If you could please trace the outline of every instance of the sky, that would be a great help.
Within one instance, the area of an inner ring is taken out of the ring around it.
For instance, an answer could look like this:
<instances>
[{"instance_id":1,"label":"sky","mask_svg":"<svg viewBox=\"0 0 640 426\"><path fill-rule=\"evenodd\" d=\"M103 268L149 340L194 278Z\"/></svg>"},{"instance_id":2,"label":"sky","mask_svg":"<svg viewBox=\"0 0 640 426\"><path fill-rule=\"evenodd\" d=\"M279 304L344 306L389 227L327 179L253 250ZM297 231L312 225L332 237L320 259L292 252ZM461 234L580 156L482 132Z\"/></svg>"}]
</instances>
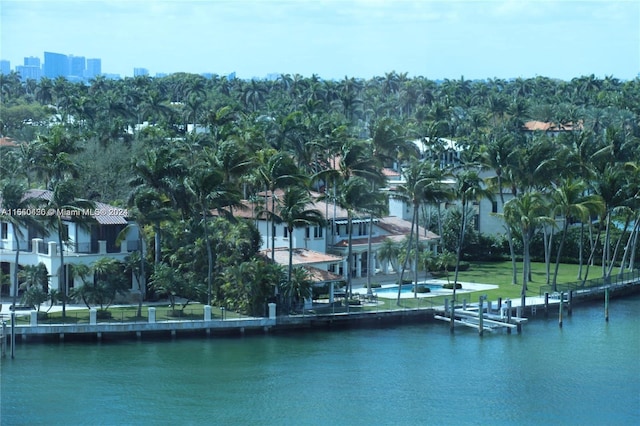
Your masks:
<instances>
[{"instance_id":1,"label":"sky","mask_svg":"<svg viewBox=\"0 0 640 426\"><path fill-rule=\"evenodd\" d=\"M299 74L305 77L315 74L324 79L370 78L394 71L432 79L473 79L531 77L542 76L566 80L592 74L600 78L610 75L623 80L636 78L640 72L640 0L489 0L485 1L387 0L115 0L0 0L0 58L10 60L12 69L30 55L44 59L43 51L48 51L102 59L102 72L132 76L134 67L148 68L150 74L180 72L227 74L235 71L238 78L263 78L270 74Z\"/></svg>"}]
</instances>

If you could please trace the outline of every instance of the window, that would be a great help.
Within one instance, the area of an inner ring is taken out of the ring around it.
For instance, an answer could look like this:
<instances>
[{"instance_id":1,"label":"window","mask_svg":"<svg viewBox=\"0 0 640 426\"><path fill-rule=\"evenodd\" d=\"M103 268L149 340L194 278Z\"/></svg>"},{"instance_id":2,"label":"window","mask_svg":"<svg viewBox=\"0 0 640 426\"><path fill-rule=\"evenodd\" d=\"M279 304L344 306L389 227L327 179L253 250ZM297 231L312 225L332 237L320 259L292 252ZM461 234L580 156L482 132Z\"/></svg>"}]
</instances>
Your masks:
<instances>
[{"instance_id":1,"label":"window","mask_svg":"<svg viewBox=\"0 0 640 426\"><path fill-rule=\"evenodd\" d=\"M8 223L4 222L1 222L1 238L3 239L7 239L8 237Z\"/></svg>"},{"instance_id":2,"label":"window","mask_svg":"<svg viewBox=\"0 0 640 426\"><path fill-rule=\"evenodd\" d=\"M283 233L283 237L286 238L288 238L288 229L285 225L283 228L284 229Z\"/></svg>"},{"instance_id":3,"label":"window","mask_svg":"<svg viewBox=\"0 0 640 426\"><path fill-rule=\"evenodd\" d=\"M310 238L310 231L311 233L310 229L311 229L308 225L305 229L305 238L308 239Z\"/></svg>"},{"instance_id":4,"label":"window","mask_svg":"<svg viewBox=\"0 0 640 426\"><path fill-rule=\"evenodd\" d=\"M323 236L323 227L321 226L317 226L315 227L314 228L314 238L322 238Z\"/></svg>"},{"instance_id":5,"label":"window","mask_svg":"<svg viewBox=\"0 0 640 426\"><path fill-rule=\"evenodd\" d=\"M498 213L498 203L497 201L493 201L492 204L492 213Z\"/></svg>"}]
</instances>

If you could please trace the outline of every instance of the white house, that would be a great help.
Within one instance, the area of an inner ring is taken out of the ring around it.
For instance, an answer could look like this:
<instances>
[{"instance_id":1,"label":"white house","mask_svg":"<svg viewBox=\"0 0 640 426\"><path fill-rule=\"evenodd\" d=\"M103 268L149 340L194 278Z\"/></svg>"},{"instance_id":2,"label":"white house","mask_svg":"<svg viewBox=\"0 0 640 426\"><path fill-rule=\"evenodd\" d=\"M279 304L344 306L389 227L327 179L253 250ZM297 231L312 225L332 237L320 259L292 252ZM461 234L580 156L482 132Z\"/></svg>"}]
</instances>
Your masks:
<instances>
[{"instance_id":1,"label":"white house","mask_svg":"<svg viewBox=\"0 0 640 426\"><path fill-rule=\"evenodd\" d=\"M122 262L130 252L140 250L138 230L134 223L128 221L127 210L97 202L94 208L83 212L57 211L39 209L19 213L25 214L49 216L54 215L61 215L69 239L59 248L56 230L39 233L32 229L21 228L19 234L15 234L12 226L0 216L0 266L2 273L10 276L11 283L9 291L12 297L14 290L14 276L15 268L30 265L44 264L49 274L49 289L58 289L60 273L60 250L63 250L65 267L75 264L90 265L102 258L109 257ZM53 192L45 190L29 190L26 197L39 198L46 201L51 199ZM125 239L119 244L115 244L118 236L127 225L132 225ZM80 280L75 280L66 270L68 289L81 284ZM78 220L83 214L91 218L87 227L80 226ZM16 250L19 246L19 265L15 264ZM132 282L132 288L137 288L137 284ZM0 210L2 210L2 202L0 198Z\"/></svg>"},{"instance_id":2,"label":"white house","mask_svg":"<svg viewBox=\"0 0 640 426\"><path fill-rule=\"evenodd\" d=\"M245 201L245 208L232 211L235 216L253 220L262 236L261 250L270 251L275 247L275 254L281 250L288 251L289 239L293 239L292 244L293 249L304 249L314 252L339 256L340 261L327 262L319 267L340 276L346 277L346 271L351 270L352 277L363 277L367 275L368 257L372 259L372 273L387 272L388 268L377 260L377 253L383 241L389 238L399 241L409 235L412 223L399 217L390 216L373 220L371 240L371 253L369 249L369 216L359 216L352 219L353 234L352 239L352 257L349 268L347 259L348 249L348 220L347 211L334 204L322 201L318 201L307 206L307 209L317 209L326 221L326 226L309 226L294 229L290 236L285 224L273 224L268 220L257 217L262 207L254 202ZM427 244L429 250L436 252L440 237L420 227L420 239ZM271 192L266 196L266 205L271 207ZM275 191L276 200L283 195L281 191ZM312 192L313 199L321 194ZM264 205L265 197L261 201Z\"/></svg>"}]
</instances>

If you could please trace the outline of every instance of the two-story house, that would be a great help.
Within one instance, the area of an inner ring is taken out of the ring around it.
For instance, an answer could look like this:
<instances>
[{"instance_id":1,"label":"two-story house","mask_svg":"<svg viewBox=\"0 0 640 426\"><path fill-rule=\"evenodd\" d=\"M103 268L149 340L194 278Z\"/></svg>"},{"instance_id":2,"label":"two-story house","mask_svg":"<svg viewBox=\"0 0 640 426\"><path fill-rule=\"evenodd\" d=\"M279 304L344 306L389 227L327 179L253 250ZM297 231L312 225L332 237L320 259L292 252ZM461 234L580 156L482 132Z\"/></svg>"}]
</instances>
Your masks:
<instances>
[{"instance_id":1,"label":"two-story house","mask_svg":"<svg viewBox=\"0 0 640 426\"><path fill-rule=\"evenodd\" d=\"M33 209L33 211L17 212L5 211L5 214L27 214L35 216L36 220L41 215L44 223L45 216L60 215L68 238L59 246L57 232L50 228L38 233L35 229L22 227L16 235L12 225L0 215L0 266L2 273L10 276L11 284L8 294L13 295L14 289L14 276L15 268L42 263L46 266L49 276L49 289L58 289L61 263L59 250L63 250L65 268L75 264L91 265L99 259L108 257L123 261L130 252L140 249L138 230L134 223L129 222L126 210L98 202L92 208L82 211L56 211L49 209ZM46 202L51 199L53 192L45 190L29 190L25 195L30 198L37 198ZM66 273L68 290L82 283L72 275L67 269ZM130 232L126 232L126 238L118 245L117 240L118 236L127 225ZM19 246L19 265L15 264L16 250ZM137 288L137 283L132 283L132 288ZM0 210L2 210L2 202L0 198ZM5 288L2 294L6 294Z\"/></svg>"},{"instance_id":2,"label":"two-story house","mask_svg":"<svg viewBox=\"0 0 640 426\"><path fill-rule=\"evenodd\" d=\"M274 254L281 252L288 253L289 240L293 238L292 247L298 251L303 248L310 258L318 259L323 255L331 255L331 258L316 265L308 264L346 278L348 270L354 278L367 277L370 256L372 274L389 272L389 266L379 261L377 254L383 241L388 238L399 241L408 236L411 229L411 222L398 217L391 216L373 219L371 242L371 250L369 250L369 228L370 220L368 216L357 216L352 219L352 258L350 263L347 258L349 236L347 211L330 202L317 201L306 208L319 210L327 223L323 226L308 226L297 228L290 234L285 224L278 224L258 215L264 205L271 206L271 192L262 197L261 205L255 202L245 201L245 208L232 211L235 216L253 220L262 236L261 250L268 254L275 248ZM427 246L429 250L436 252L439 241L439 236L420 227L419 232L420 238ZM278 189L275 193L277 214L277 199L283 195ZM283 257L279 263L288 264L288 259ZM314 199L321 195L313 192Z\"/></svg>"}]
</instances>

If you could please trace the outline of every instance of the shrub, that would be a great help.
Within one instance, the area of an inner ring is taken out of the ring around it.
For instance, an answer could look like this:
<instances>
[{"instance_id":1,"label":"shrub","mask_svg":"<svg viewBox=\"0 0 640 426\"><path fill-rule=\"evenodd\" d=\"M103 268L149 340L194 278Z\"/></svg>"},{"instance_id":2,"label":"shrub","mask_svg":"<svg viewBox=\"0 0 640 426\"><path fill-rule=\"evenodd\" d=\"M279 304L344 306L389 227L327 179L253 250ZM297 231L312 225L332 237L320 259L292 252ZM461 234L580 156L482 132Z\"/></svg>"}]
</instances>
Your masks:
<instances>
[{"instance_id":1,"label":"shrub","mask_svg":"<svg viewBox=\"0 0 640 426\"><path fill-rule=\"evenodd\" d=\"M429 293L431 292L430 288L423 285L419 285L416 290L415 288L411 291L418 293Z\"/></svg>"},{"instance_id":2,"label":"shrub","mask_svg":"<svg viewBox=\"0 0 640 426\"><path fill-rule=\"evenodd\" d=\"M167 315L171 317L181 317L185 316L183 310L179 309L173 309L169 310Z\"/></svg>"},{"instance_id":3,"label":"shrub","mask_svg":"<svg viewBox=\"0 0 640 426\"><path fill-rule=\"evenodd\" d=\"M371 283L371 288L381 288L382 284L381 286L381 283Z\"/></svg>"},{"instance_id":4,"label":"shrub","mask_svg":"<svg viewBox=\"0 0 640 426\"><path fill-rule=\"evenodd\" d=\"M454 284L452 283L446 283L448 284L444 284L443 287L445 289L453 289ZM456 283L455 286L456 289L462 289L462 284L460 283Z\"/></svg>"},{"instance_id":5,"label":"shrub","mask_svg":"<svg viewBox=\"0 0 640 426\"><path fill-rule=\"evenodd\" d=\"M96 314L96 318L102 320L106 319L110 319L112 318L112 314L108 310L102 309L98 309Z\"/></svg>"}]
</instances>

